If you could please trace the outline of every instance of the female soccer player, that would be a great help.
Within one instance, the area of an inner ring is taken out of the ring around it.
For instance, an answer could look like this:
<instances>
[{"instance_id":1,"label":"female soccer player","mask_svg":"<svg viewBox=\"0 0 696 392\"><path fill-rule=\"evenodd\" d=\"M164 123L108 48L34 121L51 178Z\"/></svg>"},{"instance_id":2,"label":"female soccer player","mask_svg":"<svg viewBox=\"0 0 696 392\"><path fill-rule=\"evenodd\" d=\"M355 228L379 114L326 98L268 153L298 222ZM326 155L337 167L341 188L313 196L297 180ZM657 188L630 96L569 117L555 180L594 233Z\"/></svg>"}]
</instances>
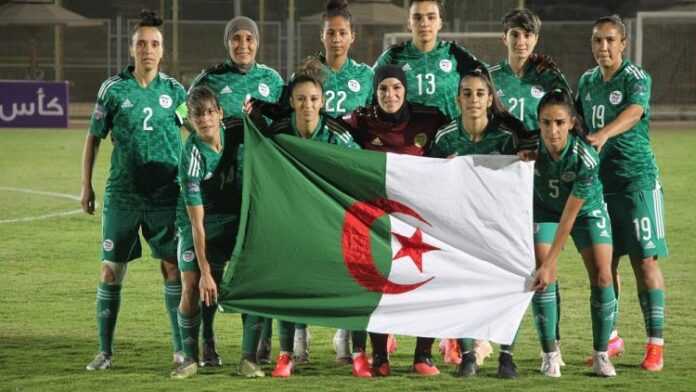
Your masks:
<instances>
[{"instance_id":1,"label":"female soccer player","mask_svg":"<svg viewBox=\"0 0 696 392\"><path fill-rule=\"evenodd\" d=\"M177 325L176 309L180 300L181 286L176 262L175 211L178 188L176 174L181 150L180 115L185 106L186 91L177 81L158 71L163 54L163 37L159 27L163 21L152 12L143 10L140 22L135 26L131 38L130 53L135 62L120 73L108 79L101 85L85 142L82 163L81 206L86 213L94 214L95 196L92 185L93 169L100 141L111 132L113 148L109 177L107 181L102 216L102 257L100 282L97 291L97 323L99 338L99 354L86 366L86 370L103 370L112 367L113 339L121 298L120 292L129 262L141 256L140 232L149 244L154 258L161 260L161 269L164 280L165 303L171 323L175 365L183 360L181 341Z\"/></svg>"},{"instance_id":2,"label":"female soccer player","mask_svg":"<svg viewBox=\"0 0 696 392\"><path fill-rule=\"evenodd\" d=\"M251 97L270 102L276 102L280 98L283 88L283 80L276 71L262 64L255 62L260 41L258 26L254 21L246 17L241 16L234 18L227 23L224 33L224 44L228 52L229 58L222 63L214 66L204 71L193 81L191 89L201 85L208 86L217 96L226 116L241 118L244 102ZM200 366L221 366L221 359L216 351L213 324L217 305L202 306L202 316L203 354ZM243 146L239 146L237 156L238 161L236 166L240 179L242 167ZM216 268L211 273L217 285L221 281L223 270ZM265 346L260 355L262 361L270 355L270 346ZM265 329L270 335L270 320L267 320ZM212 267L222 267L216 264ZM270 338L266 336L265 342Z\"/></svg>"},{"instance_id":3,"label":"female soccer player","mask_svg":"<svg viewBox=\"0 0 696 392\"><path fill-rule=\"evenodd\" d=\"M647 337L646 353L640 367L649 371L660 371L663 366L663 338L665 295L664 279L657 259L668 255L665 232L662 189L659 180L657 167L649 139L650 101L652 81L650 75L644 70L623 58L623 52L627 44L625 26L617 15L599 18L593 26L591 43L593 55L598 66L585 72L579 80L577 102L586 120L585 124L590 132L587 140L600 151L600 178L604 186L605 198L611 218L614 237L613 271L617 270L621 256L628 255L636 278L639 299L645 322ZM618 294L618 281L614 286Z\"/></svg>"},{"instance_id":4,"label":"female soccer player","mask_svg":"<svg viewBox=\"0 0 696 392\"><path fill-rule=\"evenodd\" d=\"M510 114L502 105L488 76L482 69L476 69L462 76L457 100L462 115L440 129L435 136L435 140L429 152L430 156L445 158L460 155L485 154L515 154L524 149L535 151L535 138L525 128L521 122ZM457 374L462 377L475 376L478 370L474 339L459 339L459 346L463 354L458 367ZM498 377L505 378L516 378L518 374L512 356L513 345L502 345L499 358Z\"/></svg>"},{"instance_id":5,"label":"female soccer player","mask_svg":"<svg viewBox=\"0 0 696 392\"><path fill-rule=\"evenodd\" d=\"M459 114L456 102L460 75L482 64L466 50L454 43L438 40L438 34L442 27L442 16L443 6L441 0L410 0L408 27L412 36L410 41L389 48L378 58L375 67L386 64L395 64L401 66L406 74L408 85L408 101L441 108L450 119L456 118Z\"/></svg>"},{"instance_id":6,"label":"female soccer player","mask_svg":"<svg viewBox=\"0 0 696 392\"><path fill-rule=\"evenodd\" d=\"M557 260L568 236L572 236L576 246L584 261L591 287L590 306L593 335L593 370L598 376L613 377L616 373L607 353L608 343L614 321L615 298L612 283L611 261L612 245L611 227L602 192L602 184L599 179L599 156L592 146L584 140L584 130L569 93L564 90L553 90L545 95L539 104L538 114L542 140L535 165L534 199L535 251L537 267L532 286L536 292L532 302L534 315L541 344L544 351L541 372L549 377L560 377L560 360L556 340L557 307L555 285L557 274Z\"/></svg>"}]
</instances>

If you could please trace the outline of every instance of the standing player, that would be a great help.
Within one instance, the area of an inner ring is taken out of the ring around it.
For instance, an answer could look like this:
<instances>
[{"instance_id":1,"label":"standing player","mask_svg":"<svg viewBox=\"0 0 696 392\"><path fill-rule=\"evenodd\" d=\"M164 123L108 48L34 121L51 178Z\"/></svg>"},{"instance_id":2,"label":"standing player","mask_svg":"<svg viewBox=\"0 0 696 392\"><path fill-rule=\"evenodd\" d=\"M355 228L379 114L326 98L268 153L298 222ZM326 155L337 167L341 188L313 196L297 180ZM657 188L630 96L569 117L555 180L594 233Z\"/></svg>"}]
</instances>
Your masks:
<instances>
[{"instance_id":1,"label":"standing player","mask_svg":"<svg viewBox=\"0 0 696 392\"><path fill-rule=\"evenodd\" d=\"M121 298L121 289L128 262L141 256L140 232L151 247L153 257L161 260L161 269L164 280L165 304L171 323L175 365L183 361L181 341L177 325L176 310L182 292L176 261L175 224L175 211L178 189L176 174L181 148L180 128L181 124L180 112L185 106L186 91L177 81L158 71L163 54L163 37L159 28L163 21L152 12L143 11L139 22L132 33L130 51L135 63L104 82L98 92L97 101L85 142L82 165L81 205L84 211L90 214L94 213L95 194L92 186L93 169L100 141L110 133L113 146L109 176L106 186L102 216L102 258L100 282L97 291L97 324L99 336L99 354L86 366L87 370L103 370L112 367L113 339Z\"/></svg>"},{"instance_id":2,"label":"standing player","mask_svg":"<svg viewBox=\"0 0 696 392\"><path fill-rule=\"evenodd\" d=\"M452 120L459 115L456 99L460 76L482 64L473 55L453 42L447 42L438 40L438 34L442 27L442 16L443 6L441 0L410 0L408 27L412 36L410 41L391 47L381 54L375 65L394 64L401 66L406 74L408 89L407 95L409 101L439 108Z\"/></svg>"},{"instance_id":3,"label":"standing player","mask_svg":"<svg viewBox=\"0 0 696 392\"><path fill-rule=\"evenodd\" d=\"M599 179L599 155L584 139L582 120L576 113L571 96L566 90L554 90L545 95L539 104L539 120L542 140L535 165L534 197L535 251L537 267L532 287L536 292L531 302L543 353L541 372L548 377L560 377L560 355L556 342L557 303L555 285L557 273L557 260L568 237L572 237L586 267L591 286L590 305L594 347L593 370L598 376L613 377L616 373L607 353L609 337L614 323L615 297L612 284L611 261L612 246L611 225L602 194L602 184Z\"/></svg>"},{"instance_id":4,"label":"standing player","mask_svg":"<svg viewBox=\"0 0 696 392\"><path fill-rule=\"evenodd\" d=\"M651 77L642 69L622 57L627 41L624 24L617 15L598 18L593 27L591 44L593 55L598 66L585 72L579 80L577 101L586 119L586 125L590 132L587 140L601 152L600 177L604 186L605 198L612 221L614 237L613 271L617 270L621 256L628 255L636 277L638 294L648 336L646 352L640 367L649 371L660 371L663 366L663 335L665 296L664 279L657 259L668 255L663 216L663 195L658 176L658 171L648 134L650 113ZM614 282L618 295L618 282Z\"/></svg>"},{"instance_id":5,"label":"standing player","mask_svg":"<svg viewBox=\"0 0 696 392\"><path fill-rule=\"evenodd\" d=\"M229 58L222 63L205 70L193 81L191 89L201 85L208 86L217 96L226 116L241 118L244 101L251 97L270 102L276 102L280 97L283 87L283 80L276 71L262 64L256 63L256 58L260 39L257 24L249 18L242 16L234 18L227 23L224 33L224 44L228 52ZM202 306L202 320L203 352L201 366L221 366L221 360L216 352L213 325L217 304ZM238 148L236 165L237 175L241 178L243 151L243 145ZM223 269L216 268L211 271L217 285L221 281ZM263 360L270 355L270 346L265 346L260 359ZM248 328L253 328L256 317L247 317ZM270 333L270 319L264 328ZM212 267L223 267L218 264Z\"/></svg>"}]
</instances>

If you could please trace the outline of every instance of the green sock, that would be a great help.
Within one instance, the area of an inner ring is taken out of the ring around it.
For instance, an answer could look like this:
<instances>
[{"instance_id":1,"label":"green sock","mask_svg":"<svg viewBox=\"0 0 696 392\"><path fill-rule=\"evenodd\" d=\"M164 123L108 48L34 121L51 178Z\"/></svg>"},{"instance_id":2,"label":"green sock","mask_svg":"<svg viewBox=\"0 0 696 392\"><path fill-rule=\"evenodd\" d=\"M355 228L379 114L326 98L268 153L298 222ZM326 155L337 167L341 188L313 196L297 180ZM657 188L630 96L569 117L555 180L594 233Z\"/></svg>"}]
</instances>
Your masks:
<instances>
[{"instance_id":1,"label":"green sock","mask_svg":"<svg viewBox=\"0 0 696 392\"><path fill-rule=\"evenodd\" d=\"M561 308L561 304L560 285L558 281L556 281L556 295L557 311L556 332L556 341L560 341L561 338L560 333L560 328Z\"/></svg>"},{"instance_id":2,"label":"green sock","mask_svg":"<svg viewBox=\"0 0 696 392\"><path fill-rule=\"evenodd\" d=\"M556 326L558 318L558 305L556 297L556 282L549 285L543 292L535 292L532 301L532 306L535 324L542 348L545 353L556 351L556 334L557 330Z\"/></svg>"},{"instance_id":3,"label":"green sock","mask_svg":"<svg viewBox=\"0 0 696 392\"><path fill-rule=\"evenodd\" d=\"M297 323L295 325L295 329L305 329L307 328L307 324L303 324Z\"/></svg>"},{"instance_id":4,"label":"green sock","mask_svg":"<svg viewBox=\"0 0 696 392\"><path fill-rule=\"evenodd\" d=\"M214 340L214 320L217 310L217 303L214 303L208 306L203 303L201 305L202 335L203 339L205 341L210 341ZM218 287L221 281L223 270L212 269L211 274Z\"/></svg>"},{"instance_id":5,"label":"green sock","mask_svg":"<svg viewBox=\"0 0 696 392\"><path fill-rule=\"evenodd\" d=\"M279 335L280 351L285 352L292 353L294 346L294 341L295 323L286 321L279 321Z\"/></svg>"},{"instance_id":6,"label":"green sock","mask_svg":"<svg viewBox=\"0 0 696 392\"><path fill-rule=\"evenodd\" d=\"M242 338L242 345L241 347L243 356L248 359L253 358L252 362L256 362L256 353L261 333L264 326L264 318L258 316L246 314L242 314L243 333Z\"/></svg>"},{"instance_id":7,"label":"green sock","mask_svg":"<svg viewBox=\"0 0 696 392\"><path fill-rule=\"evenodd\" d=\"M619 305L620 289L616 281L613 286L616 300L615 308L614 313L614 317L613 330L617 330L619 311L620 306Z\"/></svg>"},{"instance_id":8,"label":"green sock","mask_svg":"<svg viewBox=\"0 0 696 392\"><path fill-rule=\"evenodd\" d=\"M96 298L96 306L97 324L99 340L99 351L112 354L113 347L112 347L115 328L121 300L120 294L122 285L110 285L106 283L99 283Z\"/></svg>"},{"instance_id":9,"label":"green sock","mask_svg":"<svg viewBox=\"0 0 696 392\"><path fill-rule=\"evenodd\" d=\"M264 323L260 338L262 340L270 341L272 337L273 329L272 324L273 326L273 319L271 318L264 318Z\"/></svg>"},{"instance_id":10,"label":"green sock","mask_svg":"<svg viewBox=\"0 0 696 392\"><path fill-rule=\"evenodd\" d=\"M607 351L608 341L614 326L614 312L616 307L615 303L616 301L613 286L603 288L591 286L590 306L593 335L593 347L595 351Z\"/></svg>"},{"instance_id":11,"label":"green sock","mask_svg":"<svg viewBox=\"0 0 696 392\"><path fill-rule=\"evenodd\" d=\"M192 359L196 361L198 360L198 342L199 330L201 322L201 316L200 311L196 312L193 316L189 316L185 315L179 311L177 311L178 319L178 325L181 337L182 349L187 359Z\"/></svg>"},{"instance_id":12,"label":"green sock","mask_svg":"<svg viewBox=\"0 0 696 392\"><path fill-rule=\"evenodd\" d=\"M169 316L172 333L172 343L174 352L178 352L183 350L181 336L179 332L178 319L177 313L179 304L181 299L181 283L177 281L178 282L165 282L164 287L165 306Z\"/></svg>"},{"instance_id":13,"label":"green sock","mask_svg":"<svg viewBox=\"0 0 696 392\"><path fill-rule=\"evenodd\" d=\"M468 338L460 338L462 339L458 339L458 341L460 348L461 353L465 353L473 350L474 348L474 343L475 343L474 339Z\"/></svg>"},{"instance_id":14,"label":"green sock","mask_svg":"<svg viewBox=\"0 0 696 392\"><path fill-rule=\"evenodd\" d=\"M663 338L665 294L663 289L651 289L639 293L639 301L644 318L647 336L651 338Z\"/></svg>"}]
</instances>

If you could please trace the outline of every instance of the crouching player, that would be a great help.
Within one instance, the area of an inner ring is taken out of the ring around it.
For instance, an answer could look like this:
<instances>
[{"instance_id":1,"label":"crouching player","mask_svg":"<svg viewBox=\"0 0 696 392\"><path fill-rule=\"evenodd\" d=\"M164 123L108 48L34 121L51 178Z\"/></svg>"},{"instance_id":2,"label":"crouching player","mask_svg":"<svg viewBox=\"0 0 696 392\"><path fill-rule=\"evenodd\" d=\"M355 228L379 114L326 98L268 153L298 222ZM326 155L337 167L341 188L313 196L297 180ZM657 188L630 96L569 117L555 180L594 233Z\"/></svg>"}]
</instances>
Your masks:
<instances>
[{"instance_id":1,"label":"crouching player","mask_svg":"<svg viewBox=\"0 0 696 392\"><path fill-rule=\"evenodd\" d=\"M581 117L577 115L572 99L566 90L553 90L544 96L538 105L538 117L542 140L535 165L534 199L535 249L537 268L532 287L536 291L532 303L536 326L544 353L541 368L543 375L560 378L560 355L556 343L557 304L556 297L557 260L569 235L573 237L574 242L584 261L591 287L590 302L593 336L593 370L598 376L613 377L616 373L607 353L608 341L614 324L615 296L612 281L611 265L612 249L611 225L604 201L602 184L599 179L599 154L585 141Z\"/></svg>"}]
</instances>

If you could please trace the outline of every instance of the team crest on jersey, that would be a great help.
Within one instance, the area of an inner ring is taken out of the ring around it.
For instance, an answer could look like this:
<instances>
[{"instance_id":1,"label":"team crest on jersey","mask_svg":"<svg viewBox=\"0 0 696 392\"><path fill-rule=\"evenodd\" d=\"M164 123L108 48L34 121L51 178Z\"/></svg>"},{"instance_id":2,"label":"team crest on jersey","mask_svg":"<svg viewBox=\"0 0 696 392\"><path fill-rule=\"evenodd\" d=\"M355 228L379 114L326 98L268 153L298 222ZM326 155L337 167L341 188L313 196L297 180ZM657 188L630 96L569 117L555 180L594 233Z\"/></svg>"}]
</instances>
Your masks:
<instances>
[{"instance_id":1,"label":"team crest on jersey","mask_svg":"<svg viewBox=\"0 0 696 392\"><path fill-rule=\"evenodd\" d=\"M353 92L357 92L360 91L361 87L360 83L356 80L353 79L349 80L347 84L349 89Z\"/></svg>"},{"instance_id":2,"label":"team crest on jersey","mask_svg":"<svg viewBox=\"0 0 696 392\"><path fill-rule=\"evenodd\" d=\"M414 140L414 145L419 148L422 148L426 146L428 139L427 135L424 133L419 133L415 135Z\"/></svg>"},{"instance_id":3,"label":"team crest on jersey","mask_svg":"<svg viewBox=\"0 0 696 392\"><path fill-rule=\"evenodd\" d=\"M576 179L576 174L573 172L566 172L561 175L561 179L565 182L571 182Z\"/></svg>"},{"instance_id":4,"label":"team crest on jersey","mask_svg":"<svg viewBox=\"0 0 696 392\"><path fill-rule=\"evenodd\" d=\"M375 137L371 142L372 145L377 146L383 146L383 144L380 138L379 137Z\"/></svg>"},{"instance_id":5,"label":"team crest on jersey","mask_svg":"<svg viewBox=\"0 0 696 392\"><path fill-rule=\"evenodd\" d=\"M229 86L230 85L225 85L225 87L220 90L220 95L225 94L229 94L233 92Z\"/></svg>"},{"instance_id":6,"label":"team crest on jersey","mask_svg":"<svg viewBox=\"0 0 696 392\"><path fill-rule=\"evenodd\" d=\"M439 66L441 70L448 73L452 71L452 69L453 65L451 60L446 59L442 59L439 63Z\"/></svg>"},{"instance_id":7,"label":"team crest on jersey","mask_svg":"<svg viewBox=\"0 0 696 392\"><path fill-rule=\"evenodd\" d=\"M188 262L190 262L194 260L195 255L193 251L189 250L188 250L184 252L183 251L182 257L183 261Z\"/></svg>"},{"instance_id":8,"label":"team crest on jersey","mask_svg":"<svg viewBox=\"0 0 696 392\"><path fill-rule=\"evenodd\" d=\"M616 105L620 104L622 102L623 96L622 92L618 90L614 90L616 91L611 92L609 96L609 100L611 104Z\"/></svg>"},{"instance_id":9,"label":"team crest on jersey","mask_svg":"<svg viewBox=\"0 0 696 392\"><path fill-rule=\"evenodd\" d=\"M264 83L260 83L258 86L258 91L260 95L264 97L268 97L270 93L270 89L269 86Z\"/></svg>"},{"instance_id":10,"label":"team crest on jersey","mask_svg":"<svg viewBox=\"0 0 696 392\"><path fill-rule=\"evenodd\" d=\"M159 100L160 106L165 109L167 109L171 107L173 102L171 97L165 94L161 95L160 94Z\"/></svg>"},{"instance_id":11,"label":"team crest on jersey","mask_svg":"<svg viewBox=\"0 0 696 392\"><path fill-rule=\"evenodd\" d=\"M112 240L108 239L107 239L103 241L103 249L108 252L108 251L112 251L114 247L114 244Z\"/></svg>"},{"instance_id":12,"label":"team crest on jersey","mask_svg":"<svg viewBox=\"0 0 696 392\"><path fill-rule=\"evenodd\" d=\"M538 86L532 86L531 89L531 95L535 98L539 99L543 97L545 93L542 87Z\"/></svg>"},{"instance_id":13,"label":"team crest on jersey","mask_svg":"<svg viewBox=\"0 0 696 392\"><path fill-rule=\"evenodd\" d=\"M97 104L95 104L93 115L96 120L100 120L104 118L105 114L105 110L101 105Z\"/></svg>"}]
</instances>

